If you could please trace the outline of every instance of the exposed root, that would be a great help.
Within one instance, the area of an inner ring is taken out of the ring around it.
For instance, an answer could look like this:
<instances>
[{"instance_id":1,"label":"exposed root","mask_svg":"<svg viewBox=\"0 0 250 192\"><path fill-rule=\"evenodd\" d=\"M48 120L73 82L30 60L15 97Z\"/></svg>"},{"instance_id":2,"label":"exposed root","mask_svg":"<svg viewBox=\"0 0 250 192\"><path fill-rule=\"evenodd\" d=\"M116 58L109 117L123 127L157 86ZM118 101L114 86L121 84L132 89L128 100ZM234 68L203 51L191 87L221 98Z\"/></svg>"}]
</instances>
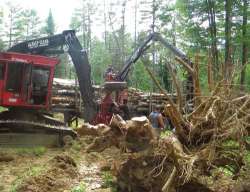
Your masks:
<instances>
[{"instance_id":1,"label":"exposed root","mask_svg":"<svg viewBox=\"0 0 250 192\"><path fill-rule=\"evenodd\" d=\"M117 177L119 191L161 191L166 192L179 191L183 191L185 185L191 192L191 184L196 185L197 189L204 189L204 191L212 191L213 187L208 188L200 181L198 177L210 178L212 174L213 170L226 169L232 174L234 179L238 179L242 168L245 163L243 157L246 150L249 146L249 141L245 140L249 133L250 127L250 96L247 95L238 97L234 94L229 85L226 85L222 80L215 88L210 97L199 101L193 112L188 115L181 113L175 105L166 104L164 112L170 119L175 128L175 133L158 141L154 140L150 123L146 117L135 118L129 121L124 121L120 116L114 116L109 128L105 128L106 132L100 131L96 131L97 138L88 148L92 150L103 150L108 147L115 146L119 148L124 156L121 160L117 160L113 169L114 173ZM227 182L222 190L227 189L232 189L233 182Z\"/></svg>"}]
</instances>

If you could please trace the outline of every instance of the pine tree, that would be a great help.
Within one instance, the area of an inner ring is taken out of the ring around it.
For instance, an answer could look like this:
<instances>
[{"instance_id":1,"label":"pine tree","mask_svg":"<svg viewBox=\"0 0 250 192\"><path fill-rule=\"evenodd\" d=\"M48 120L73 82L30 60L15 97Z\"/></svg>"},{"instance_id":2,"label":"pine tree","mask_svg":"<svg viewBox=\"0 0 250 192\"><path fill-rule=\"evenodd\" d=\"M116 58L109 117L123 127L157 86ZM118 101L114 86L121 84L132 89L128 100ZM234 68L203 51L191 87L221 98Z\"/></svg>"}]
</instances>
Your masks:
<instances>
[{"instance_id":1,"label":"pine tree","mask_svg":"<svg viewBox=\"0 0 250 192\"><path fill-rule=\"evenodd\" d=\"M18 27L17 26L16 30L17 35L18 33L19 41L22 41L36 38L39 36L40 24L40 19L37 15L37 12L33 9L24 9L26 10L22 10L18 16L18 21L16 22Z\"/></svg>"},{"instance_id":2,"label":"pine tree","mask_svg":"<svg viewBox=\"0 0 250 192\"><path fill-rule=\"evenodd\" d=\"M36 10L32 9L27 9L23 11L21 15L22 16L24 31L24 36L26 40L37 38L39 35L39 30L41 22L39 16L37 14Z\"/></svg>"},{"instance_id":3,"label":"pine tree","mask_svg":"<svg viewBox=\"0 0 250 192\"><path fill-rule=\"evenodd\" d=\"M243 85L245 82L246 65L248 60L248 50L247 46L249 45L248 40L249 35L247 35L247 31L248 15L248 6L249 4L247 0L243 0L243 13L242 30L242 69L240 82L243 89Z\"/></svg>"},{"instance_id":4,"label":"pine tree","mask_svg":"<svg viewBox=\"0 0 250 192\"><path fill-rule=\"evenodd\" d=\"M209 26L209 30L211 41L210 41L211 46L212 58L213 63L212 63L214 70L215 77L217 80L216 74L219 70L218 55L217 38L217 27L215 11L215 2L212 0L206 0L206 7L208 18Z\"/></svg>"},{"instance_id":5,"label":"pine tree","mask_svg":"<svg viewBox=\"0 0 250 192\"><path fill-rule=\"evenodd\" d=\"M68 63L70 63L69 58L67 54L63 54L59 56L60 62L61 60L60 64L56 66L55 73L55 77L59 78L63 78L66 79L70 78L71 74L70 75L71 71L71 65Z\"/></svg>"},{"instance_id":6,"label":"pine tree","mask_svg":"<svg viewBox=\"0 0 250 192\"><path fill-rule=\"evenodd\" d=\"M137 28L138 22L138 17L137 19L138 15L138 0L135 0L134 5L134 46L136 49L137 43L137 34L138 32L137 30L138 26Z\"/></svg>"},{"instance_id":7,"label":"pine tree","mask_svg":"<svg viewBox=\"0 0 250 192\"><path fill-rule=\"evenodd\" d=\"M107 19L108 21L107 16L107 5L106 0L103 0L103 20L104 30L104 34L105 48L109 47L107 45Z\"/></svg>"},{"instance_id":8,"label":"pine tree","mask_svg":"<svg viewBox=\"0 0 250 192\"><path fill-rule=\"evenodd\" d=\"M8 46L10 47L20 39L22 28L20 17L21 11L22 13L22 9L19 5L15 5L9 2L7 4L8 12L8 16L6 20L5 21L5 25L7 29L6 34L6 35L8 39Z\"/></svg>"},{"instance_id":9,"label":"pine tree","mask_svg":"<svg viewBox=\"0 0 250 192\"><path fill-rule=\"evenodd\" d=\"M108 6L108 24L110 29L110 33L108 33L108 47L109 51L112 56L112 64L115 68L119 69L122 65L124 61L124 57L123 48L124 48L123 44L124 40L123 41L125 30L125 18L122 17L123 14L119 15L119 13L122 13L121 7L122 9L121 2L119 1L114 2L110 2Z\"/></svg>"},{"instance_id":10,"label":"pine tree","mask_svg":"<svg viewBox=\"0 0 250 192\"><path fill-rule=\"evenodd\" d=\"M2 33L3 29L3 10L0 6L0 50L3 50L5 45L4 44L3 38L1 38L5 35Z\"/></svg>"},{"instance_id":11,"label":"pine tree","mask_svg":"<svg viewBox=\"0 0 250 192\"><path fill-rule=\"evenodd\" d=\"M46 25L44 29L45 33L48 35L54 35L55 31L55 24L51 8L49 11L49 14L46 20Z\"/></svg>"},{"instance_id":12,"label":"pine tree","mask_svg":"<svg viewBox=\"0 0 250 192\"><path fill-rule=\"evenodd\" d=\"M70 27L76 30L79 38L83 47L87 49L88 49L90 55L91 53L91 48L92 30L92 19L95 9L95 5L92 3L90 3L85 0L83 0L81 3L81 7L74 10L71 20Z\"/></svg>"},{"instance_id":13,"label":"pine tree","mask_svg":"<svg viewBox=\"0 0 250 192\"><path fill-rule=\"evenodd\" d=\"M225 59L224 74L224 78L228 79L232 71L232 43L231 36L232 30L231 32L232 26L232 0L225 0L225 35Z\"/></svg>"}]
</instances>

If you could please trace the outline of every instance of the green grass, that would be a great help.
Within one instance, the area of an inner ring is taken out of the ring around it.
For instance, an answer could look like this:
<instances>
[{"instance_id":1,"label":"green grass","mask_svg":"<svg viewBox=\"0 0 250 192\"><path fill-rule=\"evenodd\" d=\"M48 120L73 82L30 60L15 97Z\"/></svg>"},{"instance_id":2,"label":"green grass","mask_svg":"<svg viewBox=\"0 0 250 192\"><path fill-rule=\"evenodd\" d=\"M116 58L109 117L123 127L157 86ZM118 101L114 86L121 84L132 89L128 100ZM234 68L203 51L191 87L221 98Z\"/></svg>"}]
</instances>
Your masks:
<instances>
[{"instance_id":1,"label":"green grass","mask_svg":"<svg viewBox=\"0 0 250 192\"><path fill-rule=\"evenodd\" d=\"M223 148L224 147L237 148L239 148L239 143L233 140L228 140L222 143Z\"/></svg>"},{"instance_id":2,"label":"green grass","mask_svg":"<svg viewBox=\"0 0 250 192\"><path fill-rule=\"evenodd\" d=\"M72 189L71 190L70 192L85 192L86 190L86 184L82 182L80 184Z\"/></svg>"},{"instance_id":3,"label":"green grass","mask_svg":"<svg viewBox=\"0 0 250 192\"><path fill-rule=\"evenodd\" d=\"M244 159L247 164L250 165L250 151L247 151L244 156Z\"/></svg>"},{"instance_id":4,"label":"green grass","mask_svg":"<svg viewBox=\"0 0 250 192\"><path fill-rule=\"evenodd\" d=\"M44 166L32 166L34 167L29 167L23 174L18 176L14 181L11 186L10 191L11 192L16 192L19 187L23 182L26 179L30 177L34 177L40 174L46 169Z\"/></svg>"},{"instance_id":5,"label":"green grass","mask_svg":"<svg viewBox=\"0 0 250 192\"><path fill-rule=\"evenodd\" d=\"M103 180L104 184L103 185L104 188L108 188L113 186L113 179L114 179L112 174L108 171L103 171L101 176Z\"/></svg>"},{"instance_id":6,"label":"green grass","mask_svg":"<svg viewBox=\"0 0 250 192\"><path fill-rule=\"evenodd\" d=\"M219 167L219 171L223 172L224 174L225 175L229 177L233 176L233 172L228 168L230 167L226 168L228 167Z\"/></svg>"},{"instance_id":7,"label":"green grass","mask_svg":"<svg viewBox=\"0 0 250 192\"><path fill-rule=\"evenodd\" d=\"M85 123L83 119L78 118L78 124L77 126L76 121L74 121L72 122L70 127L73 129L76 129L80 127Z\"/></svg>"},{"instance_id":8,"label":"green grass","mask_svg":"<svg viewBox=\"0 0 250 192\"><path fill-rule=\"evenodd\" d=\"M249 143L250 143L250 136L246 137L245 136L245 140Z\"/></svg>"},{"instance_id":9,"label":"green grass","mask_svg":"<svg viewBox=\"0 0 250 192\"><path fill-rule=\"evenodd\" d=\"M74 140L72 144L72 149L76 151L80 151L82 147L80 143L79 142Z\"/></svg>"},{"instance_id":10,"label":"green grass","mask_svg":"<svg viewBox=\"0 0 250 192\"><path fill-rule=\"evenodd\" d=\"M8 109L1 106L0 107L0 112L2 112L8 110Z\"/></svg>"},{"instance_id":11,"label":"green grass","mask_svg":"<svg viewBox=\"0 0 250 192\"><path fill-rule=\"evenodd\" d=\"M78 125L77 127L76 121L73 121L70 126L72 129L76 129L80 126Z\"/></svg>"},{"instance_id":12,"label":"green grass","mask_svg":"<svg viewBox=\"0 0 250 192\"><path fill-rule=\"evenodd\" d=\"M47 151L47 148L43 147L35 147L31 148L17 148L16 151L17 154L22 155L26 154L31 155L40 156L44 155Z\"/></svg>"},{"instance_id":13,"label":"green grass","mask_svg":"<svg viewBox=\"0 0 250 192\"><path fill-rule=\"evenodd\" d=\"M168 137L169 136L173 134L173 132L169 130L165 130L161 132L160 138Z\"/></svg>"}]
</instances>

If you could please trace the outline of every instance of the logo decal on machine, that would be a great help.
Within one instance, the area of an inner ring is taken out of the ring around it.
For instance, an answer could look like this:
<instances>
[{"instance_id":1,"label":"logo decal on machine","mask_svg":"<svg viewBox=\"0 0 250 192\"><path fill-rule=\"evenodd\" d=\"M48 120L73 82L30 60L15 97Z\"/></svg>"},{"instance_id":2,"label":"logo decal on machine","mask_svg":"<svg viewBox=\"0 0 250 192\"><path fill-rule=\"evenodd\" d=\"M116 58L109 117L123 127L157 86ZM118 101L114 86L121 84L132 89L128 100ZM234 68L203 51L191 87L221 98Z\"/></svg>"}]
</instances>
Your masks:
<instances>
[{"instance_id":1,"label":"logo decal on machine","mask_svg":"<svg viewBox=\"0 0 250 192\"><path fill-rule=\"evenodd\" d=\"M15 98L10 98L7 100L11 103L16 103L17 101L17 99Z\"/></svg>"},{"instance_id":2,"label":"logo decal on machine","mask_svg":"<svg viewBox=\"0 0 250 192\"><path fill-rule=\"evenodd\" d=\"M49 44L49 40L47 39L41 39L43 40L39 40L33 41L28 43L28 48L31 49L37 48L40 47L48 46Z\"/></svg>"}]
</instances>

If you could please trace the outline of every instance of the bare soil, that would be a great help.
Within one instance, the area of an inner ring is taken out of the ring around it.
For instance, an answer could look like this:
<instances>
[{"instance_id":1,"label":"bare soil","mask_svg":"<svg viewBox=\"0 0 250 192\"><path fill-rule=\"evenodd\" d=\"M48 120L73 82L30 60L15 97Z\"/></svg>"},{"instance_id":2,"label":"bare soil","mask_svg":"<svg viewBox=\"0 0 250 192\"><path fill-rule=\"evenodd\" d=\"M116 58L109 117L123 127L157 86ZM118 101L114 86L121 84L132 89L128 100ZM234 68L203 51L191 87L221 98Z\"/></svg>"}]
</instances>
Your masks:
<instances>
[{"instance_id":1,"label":"bare soil","mask_svg":"<svg viewBox=\"0 0 250 192\"><path fill-rule=\"evenodd\" d=\"M86 192L107 192L112 190L105 185L105 178L103 178L103 172L109 170L110 170L111 163L119 150L114 148L108 149L101 153L93 152L86 153L85 147L88 145L88 137L77 142L71 147L66 149L62 148L54 149L47 149L45 153L40 155L36 155L31 153L21 153L19 149L4 149L5 152L0 154L0 191L3 192L54 192L70 192L75 188L83 184ZM107 168L104 170L103 167Z\"/></svg>"},{"instance_id":2,"label":"bare soil","mask_svg":"<svg viewBox=\"0 0 250 192\"><path fill-rule=\"evenodd\" d=\"M157 192L162 190L159 187L165 183L165 178L170 175L173 168L171 162L165 161L163 165L164 169L155 169L159 163L157 159L162 159L162 157L152 156L144 156L143 153L125 153L114 145L107 148L101 151L95 151L89 152L88 148L97 136L83 136L79 141L74 142L72 146L67 148L47 149L44 153L38 154L26 150L14 149L4 149L0 154L0 192L75 192L73 189L84 184L85 192L109 192L114 191L109 182L112 180L118 184L119 188L117 191L121 192L130 190L134 192L141 191L152 191ZM249 178L245 179L235 187L232 186L233 182L230 178L224 175L221 172L210 178L217 178L213 181L208 177L207 183L204 179L202 183L206 183L206 186L193 180L179 187L176 191L182 192L195 191L208 192L212 191L229 192L239 192L248 191L250 182ZM110 177L113 173L117 174L115 179ZM246 174L250 169L246 168ZM108 172L111 175L104 175ZM152 173L152 178L149 173Z\"/></svg>"}]
</instances>

